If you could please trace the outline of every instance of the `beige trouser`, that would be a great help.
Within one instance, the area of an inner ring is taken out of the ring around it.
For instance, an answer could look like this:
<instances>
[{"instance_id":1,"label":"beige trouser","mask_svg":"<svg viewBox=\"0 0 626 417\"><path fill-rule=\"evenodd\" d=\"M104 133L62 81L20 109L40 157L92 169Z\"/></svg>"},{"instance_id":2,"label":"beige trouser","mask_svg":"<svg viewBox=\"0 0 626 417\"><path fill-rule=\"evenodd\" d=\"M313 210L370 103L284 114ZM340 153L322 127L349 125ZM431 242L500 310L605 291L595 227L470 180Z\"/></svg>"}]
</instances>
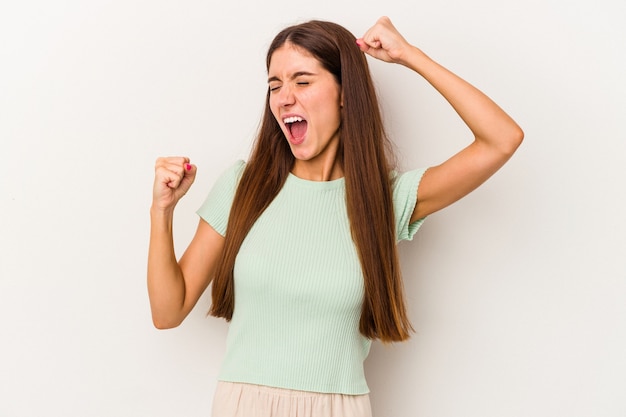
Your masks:
<instances>
[{"instance_id":1,"label":"beige trouser","mask_svg":"<svg viewBox=\"0 0 626 417\"><path fill-rule=\"evenodd\" d=\"M369 395L356 395L330 394L300 391L248 384L219 381L213 403L212 417L372 417Z\"/></svg>"}]
</instances>

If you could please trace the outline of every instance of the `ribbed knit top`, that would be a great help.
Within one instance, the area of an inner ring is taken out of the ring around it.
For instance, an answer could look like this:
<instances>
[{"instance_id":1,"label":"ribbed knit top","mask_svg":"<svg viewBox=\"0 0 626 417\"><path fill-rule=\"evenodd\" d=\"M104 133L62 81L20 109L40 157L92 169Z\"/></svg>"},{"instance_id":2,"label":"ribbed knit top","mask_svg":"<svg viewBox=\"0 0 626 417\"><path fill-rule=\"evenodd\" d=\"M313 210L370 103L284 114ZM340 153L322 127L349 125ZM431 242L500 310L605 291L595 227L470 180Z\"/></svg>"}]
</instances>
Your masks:
<instances>
[{"instance_id":1,"label":"ribbed knit top","mask_svg":"<svg viewBox=\"0 0 626 417\"><path fill-rule=\"evenodd\" d=\"M345 183L343 178L326 182L307 181L290 174L281 191L252 227L242 244L235 263L235 307L228 334L226 355L219 376L220 380L326 393L363 394L369 391L364 376L363 363L369 352L371 341L359 333L359 323L364 293L363 277L356 249L351 236L345 201ZM216 183L197 213L219 233L225 236L229 213L236 186L246 163L240 161L224 173ZM396 176L393 195L398 239L411 239L423 221L408 224L416 202L418 185L424 169Z\"/></svg>"}]
</instances>

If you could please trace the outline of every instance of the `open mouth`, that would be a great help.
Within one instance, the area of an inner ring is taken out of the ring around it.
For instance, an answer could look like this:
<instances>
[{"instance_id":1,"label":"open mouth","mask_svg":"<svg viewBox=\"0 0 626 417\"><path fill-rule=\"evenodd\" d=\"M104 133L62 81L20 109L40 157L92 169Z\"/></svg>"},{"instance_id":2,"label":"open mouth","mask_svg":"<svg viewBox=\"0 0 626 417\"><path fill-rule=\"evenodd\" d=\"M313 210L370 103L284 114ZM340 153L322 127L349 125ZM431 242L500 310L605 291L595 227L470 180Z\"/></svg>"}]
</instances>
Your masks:
<instances>
[{"instance_id":1,"label":"open mouth","mask_svg":"<svg viewBox=\"0 0 626 417\"><path fill-rule=\"evenodd\" d=\"M297 144L301 143L303 141L307 131L308 124L306 120L301 117L297 116L292 116L284 119L283 121L286 127L289 132L289 140Z\"/></svg>"}]
</instances>

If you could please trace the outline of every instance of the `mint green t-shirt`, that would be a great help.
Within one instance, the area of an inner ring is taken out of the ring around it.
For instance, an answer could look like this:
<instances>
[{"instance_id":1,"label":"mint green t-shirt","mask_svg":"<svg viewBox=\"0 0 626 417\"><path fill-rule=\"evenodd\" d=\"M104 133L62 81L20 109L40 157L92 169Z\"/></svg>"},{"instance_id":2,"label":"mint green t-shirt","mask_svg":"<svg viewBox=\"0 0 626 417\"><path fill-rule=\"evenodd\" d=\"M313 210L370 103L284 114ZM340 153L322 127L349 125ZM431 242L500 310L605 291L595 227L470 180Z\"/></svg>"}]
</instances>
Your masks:
<instances>
[{"instance_id":1,"label":"mint green t-shirt","mask_svg":"<svg viewBox=\"0 0 626 417\"><path fill-rule=\"evenodd\" d=\"M235 292L235 307L228 334L226 355L219 376L220 380L323 393L362 394L369 392L362 365L372 343L358 331L364 292L363 276L355 246L352 240L345 201L345 184L343 178L326 182L307 181L290 174L278 195L252 227L241 246L234 266ZM197 213L219 233L225 235L232 199L245 163L240 161L224 173L216 183ZM425 170L416 170L395 176L393 192L397 240L411 239L424 220L408 224L417 199L418 184Z\"/></svg>"}]
</instances>

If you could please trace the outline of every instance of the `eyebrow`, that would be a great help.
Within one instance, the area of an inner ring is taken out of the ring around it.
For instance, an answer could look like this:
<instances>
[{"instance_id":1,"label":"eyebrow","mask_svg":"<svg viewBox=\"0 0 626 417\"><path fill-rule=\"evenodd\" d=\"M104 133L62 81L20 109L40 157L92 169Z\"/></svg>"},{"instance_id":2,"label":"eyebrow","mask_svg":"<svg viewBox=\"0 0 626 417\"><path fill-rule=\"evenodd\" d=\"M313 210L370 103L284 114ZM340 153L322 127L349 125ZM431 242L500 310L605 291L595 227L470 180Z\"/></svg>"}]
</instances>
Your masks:
<instances>
[{"instance_id":1,"label":"eyebrow","mask_svg":"<svg viewBox=\"0 0 626 417\"><path fill-rule=\"evenodd\" d=\"M301 76L313 76L317 74L306 71L300 71L293 73L289 78L293 80ZM281 81L279 77L275 76L271 76L273 77L269 77L267 82L269 83L275 81Z\"/></svg>"}]
</instances>

